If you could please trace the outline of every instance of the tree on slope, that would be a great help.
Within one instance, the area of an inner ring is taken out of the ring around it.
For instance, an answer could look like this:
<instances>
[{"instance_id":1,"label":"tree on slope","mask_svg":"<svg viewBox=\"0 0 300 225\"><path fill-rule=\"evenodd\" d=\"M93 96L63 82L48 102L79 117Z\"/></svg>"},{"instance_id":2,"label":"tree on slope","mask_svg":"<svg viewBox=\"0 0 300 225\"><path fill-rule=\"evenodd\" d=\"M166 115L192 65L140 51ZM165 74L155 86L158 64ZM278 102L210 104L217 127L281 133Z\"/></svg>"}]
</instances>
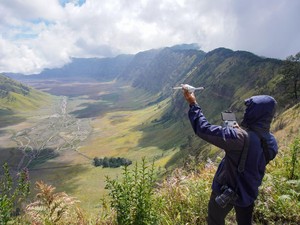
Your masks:
<instances>
[{"instance_id":1,"label":"tree on slope","mask_svg":"<svg viewBox=\"0 0 300 225\"><path fill-rule=\"evenodd\" d=\"M284 63L283 71L282 72L284 76L282 81L286 88L286 90L291 90L292 97L297 101L299 97L299 94L298 94L300 90L299 86L300 78L300 52L294 56L292 55L288 57L287 58Z\"/></svg>"}]
</instances>

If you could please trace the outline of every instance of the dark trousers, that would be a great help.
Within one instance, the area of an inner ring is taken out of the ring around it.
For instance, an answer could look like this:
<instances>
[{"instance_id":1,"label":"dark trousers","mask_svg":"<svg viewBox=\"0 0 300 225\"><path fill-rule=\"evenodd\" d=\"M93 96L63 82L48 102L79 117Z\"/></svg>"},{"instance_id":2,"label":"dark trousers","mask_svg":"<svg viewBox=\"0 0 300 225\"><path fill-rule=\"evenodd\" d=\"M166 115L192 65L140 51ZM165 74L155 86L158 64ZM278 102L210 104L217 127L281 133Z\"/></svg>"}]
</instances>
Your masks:
<instances>
[{"instance_id":1,"label":"dark trousers","mask_svg":"<svg viewBox=\"0 0 300 225\"><path fill-rule=\"evenodd\" d=\"M208 207L208 220L207 218L208 225L225 225L225 218L232 209L234 207L236 214L236 220L238 224L239 225L251 225L252 223L252 216L254 207L254 203L251 205L247 207L243 207L233 206L232 204L228 204L225 208L221 208L216 202L215 199L216 195L212 192L210 199Z\"/></svg>"}]
</instances>

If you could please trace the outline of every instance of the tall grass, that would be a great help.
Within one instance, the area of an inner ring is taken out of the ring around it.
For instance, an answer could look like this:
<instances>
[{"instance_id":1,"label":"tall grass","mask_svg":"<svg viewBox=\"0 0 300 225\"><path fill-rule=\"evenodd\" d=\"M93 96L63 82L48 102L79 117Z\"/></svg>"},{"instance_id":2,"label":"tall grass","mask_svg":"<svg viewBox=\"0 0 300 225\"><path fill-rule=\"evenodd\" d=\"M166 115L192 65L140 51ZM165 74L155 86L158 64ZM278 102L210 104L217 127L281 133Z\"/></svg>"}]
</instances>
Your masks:
<instances>
[{"instance_id":1,"label":"tall grass","mask_svg":"<svg viewBox=\"0 0 300 225\"><path fill-rule=\"evenodd\" d=\"M161 224L167 225L176 224L206 224L207 208L208 203L211 189L211 183L213 172L215 169L213 166L208 164L201 172L202 173L197 173L193 171L187 171L180 169L176 169L172 175L167 179L163 182L158 190L158 196L162 199L163 205L163 209L161 213Z\"/></svg>"},{"instance_id":2,"label":"tall grass","mask_svg":"<svg viewBox=\"0 0 300 225\"><path fill-rule=\"evenodd\" d=\"M83 224L87 224L80 209L76 206L77 200L63 192L54 193L55 187L48 185L41 181L36 183L36 187L39 192L36 196L36 200L28 205L27 204L26 210L26 214L28 221L32 224L58 225L69 224L76 224L80 225Z\"/></svg>"}]
</instances>

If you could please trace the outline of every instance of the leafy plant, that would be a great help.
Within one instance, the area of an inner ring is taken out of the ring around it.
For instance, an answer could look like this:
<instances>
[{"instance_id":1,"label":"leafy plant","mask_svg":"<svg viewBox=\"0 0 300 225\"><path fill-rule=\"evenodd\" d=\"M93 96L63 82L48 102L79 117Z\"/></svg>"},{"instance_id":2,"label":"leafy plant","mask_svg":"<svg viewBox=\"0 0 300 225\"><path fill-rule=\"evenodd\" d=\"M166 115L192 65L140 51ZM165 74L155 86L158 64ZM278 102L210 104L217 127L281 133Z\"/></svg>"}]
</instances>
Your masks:
<instances>
[{"instance_id":1,"label":"leafy plant","mask_svg":"<svg viewBox=\"0 0 300 225\"><path fill-rule=\"evenodd\" d=\"M107 177L106 182L107 182L106 189L108 189L110 197L112 198L110 202L111 206L116 212L117 224L124 225L143 225L158 224L159 217L158 216L158 212L159 204L157 204L154 193L155 176L154 171L154 164L149 168L146 163L144 158L140 167L136 164L134 170L129 171L127 166L124 167L123 176L122 181L113 180Z\"/></svg>"},{"instance_id":2,"label":"leafy plant","mask_svg":"<svg viewBox=\"0 0 300 225\"><path fill-rule=\"evenodd\" d=\"M260 193L258 198L256 204L254 215L255 221L265 224L300 224L300 206L299 202L300 198L300 180L289 180L280 175L279 176L275 176L271 174L267 174L263 183L260 189Z\"/></svg>"},{"instance_id":3,"label":"leafy plant","mask_svg":"<svg viewBox=\"0 0 300 225\"><path fill-rule=\"evenodd\" d=\"M298 159L300 151L300 146L299 137L296 137L288 149L287 150L282 152L283 156L276 159L268 168L268 172L265 176L262 185L261 184L259 195L257 200L254 215L255 222L266 224L300 224L300 203L299 205L300 197L300 168Z\"/></svg>"},{"instance_id":4,"label":"leafy plant","mask_svg":"<svg viewBox=\"0 0 300 225\"><path fill-rule=\"evenodd\" d=\"M300 177L300 164L298 159L300 152L300 140L299 138L295 138L294 142L292 143L290 148L291 152L291 158L290 160L288 170L289 168L289 176L288 178L292 180L293 179L299 179Z\"/></svg>"},{"instance_id":5,"label":"leafy plant","mask_svg":"<svg viewBox=\"0 0 300 225\"><path fill-rule=\"evenodd\" d=\"M0 180L0 224L5 224L12 219L13 216L19 214L20 209L19 206L22 201L28 196L29 192L29 188L28 171L25 169L20 173L17 176L17 177L16 181L14 181L12 176L9 171L8 165L6 162L3 166L4 173Z\"/></svg>"}]
</instances>

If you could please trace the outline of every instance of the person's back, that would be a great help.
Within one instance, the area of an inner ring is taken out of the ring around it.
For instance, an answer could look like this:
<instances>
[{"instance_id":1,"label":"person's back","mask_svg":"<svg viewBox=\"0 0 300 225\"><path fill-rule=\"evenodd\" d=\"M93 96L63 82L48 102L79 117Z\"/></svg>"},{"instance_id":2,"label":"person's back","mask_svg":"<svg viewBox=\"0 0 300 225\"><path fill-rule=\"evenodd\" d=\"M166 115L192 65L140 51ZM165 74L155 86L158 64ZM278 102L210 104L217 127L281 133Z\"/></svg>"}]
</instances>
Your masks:
<instances>
[{"instance_id":1,"label":"person's back","mask_svg":"<svg viewBox=\"0 0 300 225\"><path fill-rule=\"evenodd\" d=\"M258 194L258 188L261 184L265 171L266 164L276 156L278 148L275 137L270 132L270 125L275 112L276 101L272 97L264 95L259 96L253 96L245 101L246 108L243 120L241 124L243 130L247 132L249 140L248 150L244 170L242 176L237 176L236 166L239 161L232 163L228 167L232 167L236 174L229 174L230 179L230 185L237 186L237 194L241 197L234 204L241 207L246 207L253 203ZM267 145L268 159L266 159L265 151L262 145L262 141L265 141ZM224 149L226 153L225 159L233 155L230 149ZM213 188L217 193L219 189L219 184L214 183ZM240 159L240 153L238 153L238 160Z\"/></svg>"},{"instance_id":2,"label":"person's back","mask_svg":"<svg viewBox=\"0 0 300 225\"><path fill-rule=\"evenodd\" d=\"M235 207L238 224L251 224L252 214L255 200L258 194L258 188L261 184L265 171L265 167L268 161L274 158L277 153L277 144L273 135L269 132L272 119L274 115L276 102L272 97L264 95L260 96L253 96L245 101L246 108L242 124L242 128L238 127L233 128L229 127L223 127L216 125L211 125L206 119L193 94L186 91L184 93L186 100L190 103L189 118L195 133L201 138L223 149L226 153L219 166L214 178L212 186L212 193L209 207L208 224L224 224L225 217L233 207ZM247 147L247 157L245 163L243 172L239 174L238 169L240 160L248 135L249 143ZM218 197L223 201L221 194L229 190L233 194L229 204L220 206L218 201L214 201ZM268 158L267 160L262 145L262 139L268 147Z\"/></svg>"}]
</instances>

